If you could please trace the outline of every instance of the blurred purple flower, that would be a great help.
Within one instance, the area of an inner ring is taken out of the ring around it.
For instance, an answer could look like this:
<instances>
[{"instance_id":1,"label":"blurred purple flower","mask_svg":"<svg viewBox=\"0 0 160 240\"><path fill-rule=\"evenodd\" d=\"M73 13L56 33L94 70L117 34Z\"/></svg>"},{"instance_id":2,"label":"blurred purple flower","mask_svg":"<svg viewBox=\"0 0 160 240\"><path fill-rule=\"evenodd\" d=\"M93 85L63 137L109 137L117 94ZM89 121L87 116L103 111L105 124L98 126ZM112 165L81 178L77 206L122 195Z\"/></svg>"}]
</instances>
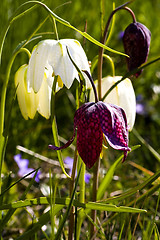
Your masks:
<instances>
[{"instance_id":1,"label":"blurred purple flower","mask_svg":"<svg viewBox=\"0 0 160 240\"><path fill-rule=\"evenodd\" d=\"M121 40L122 40L124 35L124 31L120 31L118 35L118 39Z\"/></svg>"},{"instance_id":2,"label":"blurred purple flower","mask_svg":"<svg viewBox=\"0 0 160 240\"><path fill-rule=\"evenodd\" d=\"M146 114L145 113L144 105L141 103L137 103L136 106L136 113L142 115Z\"/></svg>"},{"instance_id":3,"label":"blurred purple flower","mask_svg":"<svg viewBox=\"0 0 160 240\"><path fill-rule=\"evenodd\" d=\"M33 168L28 168L29 162L29 160L27 159L22 159L22 155L20 154L18 154L14 156L14 159L17 164L19 168L18 175L20 177L22 177L27 174L34 170ZM41 172L39 169L35 178L35 181L38 182L39 182L39 176ZM27 178L33 178L35 173L35 172L26 177Z\"/></svg>"},{"instance_id":4,"label":"blurred purple flower","mask_svg":"<svg viewBox=\"0 0 160 240\"><path fill-rule=\"evenodd\" d=\"M66 157L64 161L64 162L67 166L69 169L69 174L70 176L72 172L73 162L73 158L69 157ZM88 184L90 182L91 174L87 173L85 173L85 182Z\"/></svg>"},{"instance_id":5,"label":"blurred purple flower","mask_svg":"<svg viewBox=\"0 0 160 240\"><path fill-rule=\"evenodd\" d=\"M143 99L143 97L140 93L136 98L136 113L140 115L145 115L146 113L145 105Z\"/></svg>"}]
</instances>

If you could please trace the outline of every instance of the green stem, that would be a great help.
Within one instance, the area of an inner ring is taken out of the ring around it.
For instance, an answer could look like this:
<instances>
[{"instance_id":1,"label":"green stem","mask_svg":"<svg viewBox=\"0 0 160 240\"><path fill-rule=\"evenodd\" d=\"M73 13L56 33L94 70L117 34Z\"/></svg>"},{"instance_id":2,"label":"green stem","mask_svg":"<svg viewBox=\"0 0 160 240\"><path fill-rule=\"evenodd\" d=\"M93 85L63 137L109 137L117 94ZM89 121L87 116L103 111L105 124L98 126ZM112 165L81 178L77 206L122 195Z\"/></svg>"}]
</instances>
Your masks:
<instances>
[{"instance_id":1,"label":"green stem","mask_svg":"<svg viewBox=\"0 0 160 240\"><path fill-rule=\"evenodd\" d=\"M77 147L76 147L74 155L74 159L72 171L70 182L70 198L72 195L73 191L75 182L75 178L76 174L77 164L78 156ZM70 211L69 224L69 231L68 240L72 240L74 235L74 209L76 209L72 206Z\"/></svg>"},{"instance_id":2,"label":"green stem","mask_svg":"<svg viewBox=\"0 0 160 240\"><path fill-rule=\"evenodd\" d=\"M122 9L126 10L132 15L133 21L134 22L136 22L136 20L135 16L133 12L130 8L129 8L125 6L131 2L128 2L118 7L114 10L112 12L110 15L110 16L106 24L106 25L103 36L101 42L104 46L105 45L107 38L107 36L110 24L113 17L116 12ZM101 101L102 91L101 86L102 72L103 58L104 48L99 47L101 48L99 48L99 52L98 69L98 90L99 98Z\"/></svg>"},{"instance_id":3,"label":"green stem","mask_svg":"<svg viewBox=\"0 0 160 240\"><path fill-rule=\"evenodd\" d=\"M79 189L80 187L79 194L79 202L81 203L85 203L85 171L86 167L84 163L83 162L79 156L78 163L77 171L79 171L79 170L82 163L82 167L79 181ZM84 210L83 208L79 210L78 213L77 230L76 228L77 232L77 240L81 239L80 238L81 227L83 222L85 213L84 214Z\"/></svg>"},{"instance_id":4,"label":"green stem","mask_svg":"<svg viewBox=\"0 0 160 240\"><path fill-rule=\"evenodd\" d=\"M3 84L1 96L0 111L0 194L1 192L1 186L2 182L1 176L2 166L4 158L6 145L7 140L7 136L4 136L4 132L5 110L6 96L8 84L10 76L11 69L14 61L18 53L19 54L21 52L26 52L29 57L30 57L30 53L28 49L24 48L22 48L17 51L17 53L16 51L10 60L8 65L7 68L6 72L6 76L5 80Z\"/></svg>"},{"instance_id":5,"label":"green stem","mask_svg":"<svg viewBox=\"0 0 160 240\"><path fill-rule=\"evenodd\" d=\"M100 158L99 158L96 163L94 167L93 184L92 200L94 202L96 202L97 198L98 182L99 169L100 165ZM93 224L91 224L90 234L90 238L92 238L94 236L96 229L95 225ZM93 222L94 223L96 223L96 215L97 211L96 210L92 210L91 215Z\"/></svg>"},{"instance_id":6,"label":"green stem","mask_svg":"<svg viewBox=\"0 0 160 240\"><path fill-rule=\"evenodd\" d=\"M103 57L108 60L111 66L112 72L112 76L115 76L115 68L114 63L111 57L105 54L103 54Z\"/></svg>"}]
</instances>

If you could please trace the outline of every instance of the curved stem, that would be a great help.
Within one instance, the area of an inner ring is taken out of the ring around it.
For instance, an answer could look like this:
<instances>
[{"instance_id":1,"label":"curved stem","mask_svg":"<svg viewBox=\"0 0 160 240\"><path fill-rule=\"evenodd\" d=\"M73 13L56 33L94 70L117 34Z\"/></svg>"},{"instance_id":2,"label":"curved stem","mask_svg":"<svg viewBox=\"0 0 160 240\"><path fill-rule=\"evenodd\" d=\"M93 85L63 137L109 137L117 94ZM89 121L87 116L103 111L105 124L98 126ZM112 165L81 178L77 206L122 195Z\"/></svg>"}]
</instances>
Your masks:
<instances>
[{"instance_id":1,"label":"curved stem","mask_svg":"<svg viewBox=\"0 0 160 240\"><path fill-rule=\"evenodd\" d=\"M30 57L30 53L28 49L24 48L21 48L21 49L14 53L14 54L10 60L7 69L6 74L6 78L4 84L3 82L3 86L1 96L0 114L0 193L1 191L1 173L3 161L5 152L5 148L6 144L5 142L5 138L3 134L4 130L5 110L5 108L6 96L8 84L11 70L13 63L18 53L19 54L21 52L26 52L29 57Z\"/></svg>"},{"instance_id":2,"label":"curved stem","mask_svg":"<svg viewBox=\"0 0 160 240\"><path fill-rule=\"evenodd\" d=\"M115 68L114 63L111 57L105 54L103 54L103 57L107 59L110 63L112 71L112 75L115 76Z\"/></svg>"},{"instance_id":3,"label":"curved stem","mask_svg":"<svg viewBox=\"0 0 160 240\"><path fill-rule=\"evenodd\" d=\"M114 10L112 12L106 24L105 31L104 29L104 34L101 41L102 44L105 44L107 37L109 26L111 22L113 15L118 11L122 9L127 10L131 15L133 19L133 22L136 22L136 19L134 13L130 8L129 8L125 6L131 2L128 2L118 7ZM104 49L100 47L99 49L99 53L98 68L98 92L99 98L101 101L102 94L101 85L102 73L103 57Z\"/></svg>"},{"instance_id":4,"label":"curved stem","mask_svg":"<svg viewBox=\"0 0 160 240\"><path fill-rule=\"evenodd\" d=\"M96 88L93 80L91 76L88 71L84 70L82 71L86 74L90 81L92 85L95 97L95 102L98 102L98 97Z\"/></svg>"}]
</instances>

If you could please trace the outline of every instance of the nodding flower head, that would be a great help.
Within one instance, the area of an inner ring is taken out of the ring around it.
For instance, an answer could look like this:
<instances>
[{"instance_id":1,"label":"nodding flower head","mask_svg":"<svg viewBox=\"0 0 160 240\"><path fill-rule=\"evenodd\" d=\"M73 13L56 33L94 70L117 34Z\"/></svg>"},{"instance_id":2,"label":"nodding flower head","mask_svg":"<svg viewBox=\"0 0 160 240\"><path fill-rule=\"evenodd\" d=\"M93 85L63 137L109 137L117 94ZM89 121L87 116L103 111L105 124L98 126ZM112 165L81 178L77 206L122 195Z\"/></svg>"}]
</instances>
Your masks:
<instances>
[{"instance_id":1,"label":"nodding flower head","mask_svg":"<svg viewBox=\"0 0 160 240\"><path fill-rule=\"evenodd\" d=\"M100 101L95 103L91 102L83 104L75 113L74 120L74 132L73 136L65 145L61 147L57 147L52 145L48 145L50 149L57 150L63 149L69 146L73 141L75 136L75 132L77 128L77 148L80 156L88 168L91 168L98 159L102 150L103 133L111 147L115 149L124 151L124 156L123 161L126 159L127 153L130 149L128 146L128 129L126 117L125 113L123 109L115 105L111 104L106 104Z\"/></svg>"},{"instance_id":2,"label":"nodding flower head","mask_svg":"<svg viewBox=\"0 0 160 240\"><path fill-rule=\"evenodd\" d=\"M133 70L141 65L147 61L147 59L149 51L151 36L151 34L148 28L142 24L137 22L133 22L135 23L131 23L125 30L123 37L123 41L125 52L128 56L129 54L129 58L127 58L127 62L129 71ZM134 75L137 77L141 74L142 70L141 70Z\"/></svg>"}]
</instances>

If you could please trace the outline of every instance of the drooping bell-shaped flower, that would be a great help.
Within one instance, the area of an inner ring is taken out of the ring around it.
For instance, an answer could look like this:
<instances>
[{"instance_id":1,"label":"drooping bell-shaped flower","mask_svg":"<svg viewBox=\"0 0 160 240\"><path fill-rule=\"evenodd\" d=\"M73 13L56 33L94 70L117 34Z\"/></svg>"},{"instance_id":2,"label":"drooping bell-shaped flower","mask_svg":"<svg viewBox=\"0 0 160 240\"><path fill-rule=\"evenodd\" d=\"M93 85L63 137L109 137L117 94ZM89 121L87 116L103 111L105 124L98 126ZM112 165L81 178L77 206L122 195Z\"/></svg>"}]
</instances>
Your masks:
<instances>
[{"instance_id":1,"label":"drooping bell-shaped flower","mask_svg":"<svg viewBox=\"0 0 160 240\"><path fill-rule=\"evenodd\" d=\"M38 92L41 86L43 79L44 74L48 75L47 76L47 82L50 87L52 87L54 76L59 76L59 82L63 87L63 83L67 88L70 88L74 80L75 79L79 80L78 73L75 67L71 61L67 52L67 48L70 55L73 60L80 70L86 70L90 73L89 64L86 55L83 49L78 41L74 39L63 39L61 40L44 40L40 42L36 46L33 51L30 59L29 64L27 75L27 85L28 89L33 88L34 92Z\"/></svg>"},{"instance_id":2,"label":"drooping bell-shaped flower","mask_svg":"<svg viewBox=\"0 0 160 240\"><path fill-rule=\"evenodd\" d=\"M131 131L134 125L136 114L136 100L135 93L133 88L132 83L129 78L126 78L126 79L120 82L107 96L104 100L104 102L114 104L124 109L124 110L126 114L129 131ZM112 76L110 76L108 76L102 79L102 98L110 88L112 86L123 77L119 76L110 77ZM94 101L94 94L93 89L91 89L90 96L90 101ZM97 84L97 80L95 83L96 87L98 87Z\"/></svg>"},{"instance_id":3,"label":"drooping bell-shaped flower","mask_svg":"<svg viewBox=\"0 0 160 240\"><path fill-rule=\"evenodd\" d=\"M65 145L61 147L57 147L52 145L48 145L50 149L57 150L63 149L69 146L73 142L75 135L76 128L77 130L77 148L80 156L88 168L92 167L99 157L102 150L103 133L105 135L106 139L111 147L115 149L124 151L124 155L123 162L127 155L127 151L130 151L130 148L128 146L128 130L126 117L125 113L123 109L115 105L111 104L106 104L100 101L96 103L92 102L83 104L75 113L74 120L74 132L73 136Z\"/></svg>"},{"instance_id":4,"label":"drooping bell-shaped flower","mask_svg":"<svg viewBox=\"0 0 160 240\"><path fill-rule=\"evenodd\" d=\"M28 65L22 66L19 68L15 76L15 85L18 86L17 91L18 100L20 108L22 114L25 119L34 118L36 111L46 118L50 118L50 106L52 87L55 75L56 77L57 75L56 92L63 87L63 83L67 88L71 87L71 86L75 78L79 81L78 73L76 69L71 60L72 59L80 70L85 70L90 72L88 61L85 53L83 49L78 41L73 39L64 39L60 40L45 40L38 43L34 48L31 55ZM90 84L87 77L84 74L84 78L86 79L86 83ZM70 58L67 52L68 49L70 56Z\"/></svg>"},{"instance_id":5,"label":"drooping bell-shaped flower","mask_svg":"<svg viewBox=\"0 0 160 240\"><path fill-rule=\"evenodd\" d=\"M125 52L129 57L130 58L126 57L129 71L131 71L140 66L147 61L147 59L149 51L151 36L151 34L148 28L142 24L138 22L133 22L135 23L132 23L125 29L123 37L123 41ZM134 75L137 77L141 74L142 70L141 70Z\"/></svg>"},{"instance_id":6,"label":"drooping bell-shaped flower","mask_svg":"<svg viewBox=\"0 0 160 240\"><path fill-rule=\"evenodd\" d=\"M38 93L35 93L32 88L31 88L29 92L28 93L26 81L28 65L26 64L20 67L17 71L15 75L15 85L17 88L17 96L20 109L23 117L27 120L29 118L33 119L37 111L44 117L47 119L50 117L50 107L51 93L52 89L48 86L46 79L46 77L44 74L43 81L43 82L40 89Z\"/></svg>"}]
</instances>

